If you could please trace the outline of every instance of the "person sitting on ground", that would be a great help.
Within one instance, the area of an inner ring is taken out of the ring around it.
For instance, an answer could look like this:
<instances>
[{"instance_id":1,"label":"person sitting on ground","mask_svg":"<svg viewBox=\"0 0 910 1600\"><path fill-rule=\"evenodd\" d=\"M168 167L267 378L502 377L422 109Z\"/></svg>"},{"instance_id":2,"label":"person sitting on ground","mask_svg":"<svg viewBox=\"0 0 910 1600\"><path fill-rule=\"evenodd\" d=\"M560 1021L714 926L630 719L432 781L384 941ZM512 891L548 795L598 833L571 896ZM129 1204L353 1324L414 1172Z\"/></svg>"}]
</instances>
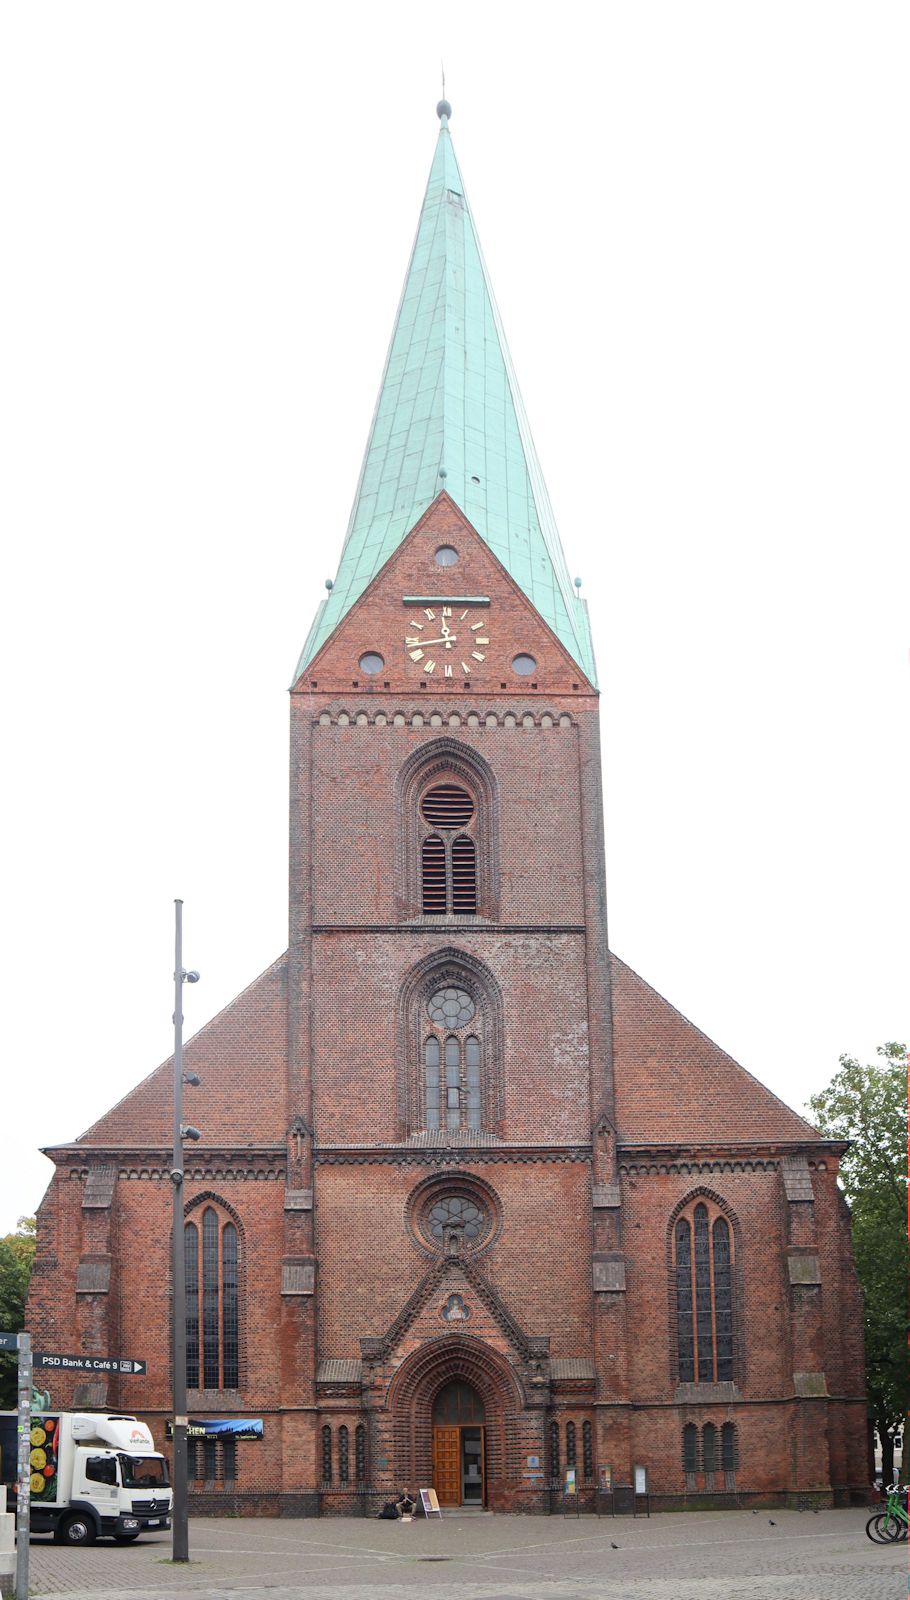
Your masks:
<instances>
[{"instance_id":1,"label":"person sitting on ground","mask_svg":"<svg viewBox=\"0 0 910 1600\"><path fill-rule=\"evenodd\" d=\"M416 1499L410 1495L409 1490L404 1489L396 1503L396 1509L400 1517L408 1516L412 1516L416 1507Z\"/></svg>"}]
</instances>

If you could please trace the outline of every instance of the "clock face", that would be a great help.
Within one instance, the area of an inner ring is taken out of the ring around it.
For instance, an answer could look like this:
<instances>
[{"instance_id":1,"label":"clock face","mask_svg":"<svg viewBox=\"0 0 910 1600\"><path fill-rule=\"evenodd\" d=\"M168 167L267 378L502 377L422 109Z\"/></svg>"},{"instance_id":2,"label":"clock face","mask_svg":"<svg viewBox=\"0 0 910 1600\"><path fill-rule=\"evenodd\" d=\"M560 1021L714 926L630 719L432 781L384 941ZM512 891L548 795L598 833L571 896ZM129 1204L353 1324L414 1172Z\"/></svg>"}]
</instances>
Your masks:
<instances>
[{"instance_id":1,"label":"clock face","mask_svg":"<svg viewBox=\"0 0 910 1600\"><path fill-rule=\"evenodd\" d=\"M407 656L421 675L437 675L442 678L468 678L485 660L491 642L487 614L477 606L460 606L457 601L427 607L408 615L404 646Z\"/></svg>"}]
</instances>

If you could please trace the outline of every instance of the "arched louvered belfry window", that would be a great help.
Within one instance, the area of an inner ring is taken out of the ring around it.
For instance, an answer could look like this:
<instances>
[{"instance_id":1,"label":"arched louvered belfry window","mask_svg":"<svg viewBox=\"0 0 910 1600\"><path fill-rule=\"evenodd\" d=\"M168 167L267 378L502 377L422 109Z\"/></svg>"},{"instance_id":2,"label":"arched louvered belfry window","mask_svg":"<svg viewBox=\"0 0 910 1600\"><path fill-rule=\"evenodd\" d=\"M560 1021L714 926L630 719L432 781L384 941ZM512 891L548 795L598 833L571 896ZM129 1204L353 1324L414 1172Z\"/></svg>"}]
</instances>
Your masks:
<instances>
[{"instance_id":1,"label":"arched louvered belfry window","mask_svg":"<svg viewBox=\"0 0 910 1600\"><path fill-rule=\"evenodd\" d=\"M477 809L474 797L462 783L436 780L426 788L420 800L420 814L425 831L421 846L421 908L424 915L475 915L477 911L477 851L473 833Z\"/></svg>"},{"instance_id":2,"label":"arched louvered belfry window","mask_svg":"<svg viewBox=\"0 0 910 1600\"><path fill-rule=\"evenodd\" d=\"M674 1223L673 1238L678 1374L680 1383L707 1383L733 1380L734 1374L733 1288L733 1241L729 1222L716 1207L701 1199L686 1208Z\"/></svg>"},{"instance_id":3,"label":"arched louvered belfry window","mask_svg":"<svg viewBox=\"0 0 910 1600\"><path fill-rule=\"evenodd\" d=\"M236 1226L220 1209L208 1203L202 1212L201 1226L194 1221L186 1222L184 1235L186 1306L186 1379L188 1388L211 1390L239 1388L239 1326L240 1320L239 1241Z\"/></svg>"}]
</instances>

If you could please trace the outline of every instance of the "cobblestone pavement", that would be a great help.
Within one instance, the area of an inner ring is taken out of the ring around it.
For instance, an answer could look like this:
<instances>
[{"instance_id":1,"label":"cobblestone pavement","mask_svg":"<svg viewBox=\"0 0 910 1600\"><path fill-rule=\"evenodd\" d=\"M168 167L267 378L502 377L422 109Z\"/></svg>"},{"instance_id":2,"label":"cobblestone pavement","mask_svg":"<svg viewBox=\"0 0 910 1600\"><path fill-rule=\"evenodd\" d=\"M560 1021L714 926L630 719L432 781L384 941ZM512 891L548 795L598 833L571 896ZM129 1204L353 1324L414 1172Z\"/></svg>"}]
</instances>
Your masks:
<instances>
[{"instance_id":1,"label":"cobblestone pavement","mask_svg":"<svg viewBox=\"0 0 910 1600\"><path fill-rule=\"evenodd\" d=\"M440 1521L405 1524L351 1519L288 1521L261 1519L197 1519L190 1526L190 1564L176 1567L170 1563L170 1535L150 1536L127 1548L104 1542L86 1550L65 1550L42 1538L31 1541L30 1591L35 1600L65 1594L72 1600L106 1600L113 1594L132 1600L170 1600L184 1594L204 1600L390 1600L410 1590L422 1600L895 1600L906 1595L907 1546L874 1547L864 1534L867 1510L802 1513L783 1511L661 1515L650 1520L447 1515Z\"/></svg>"}]
</instances>

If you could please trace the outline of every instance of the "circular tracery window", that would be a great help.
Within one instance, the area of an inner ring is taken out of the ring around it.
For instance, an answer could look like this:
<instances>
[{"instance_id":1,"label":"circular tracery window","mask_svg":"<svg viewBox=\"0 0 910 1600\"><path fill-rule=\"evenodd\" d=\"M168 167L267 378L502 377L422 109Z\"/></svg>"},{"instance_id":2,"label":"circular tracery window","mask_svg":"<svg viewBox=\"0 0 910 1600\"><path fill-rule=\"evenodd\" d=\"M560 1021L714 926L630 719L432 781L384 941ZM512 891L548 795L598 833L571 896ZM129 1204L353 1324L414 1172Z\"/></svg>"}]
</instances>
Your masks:
<instances>
[{"instance_id":1,"label":"circular tracery window","mask_svg":"<svg viewBox=\"0 0 910 1600\"><path fill-rule=\"evenodd\" d=\"M449 1194L437 1200L426 1212L424 1222L425 1231L438 1243L444 1243L448 1231L455 1229L461 1230L465 1243L474 1244L483 1239L489 1229L490 1221L488 1212L472 1197L467 1195Z\"/></svg>"},{"instance_id":2,"label":"circular tracery window","mask_svg":"<svg viewBox=\"0 0 910 1600\"><path fill-rule=\"evenodd\" d=\"M425 1180L412 1192L407 1204L407 1220L412 1236L421 1249L429 1255L470 1253L488 1249L498 1237L502 1219L497 1196L483 1182L467 1174L455 1173L443 1178L437 1177Z\"/></svg>"},{"instance_id":3,"label":"circular tracery window","mask_svg":"<svg viewBox=\"0 0 910 1600\"><path fill-rule=\"evenodd\" d=\"M474 1002L468 993L462 989L450 986L435 992L430 998L427 1004L427 1011L431 1020L440 1027L457 1028L465 1025L474 1018L476 1010Z\"/></svg>"}]
</instances>

